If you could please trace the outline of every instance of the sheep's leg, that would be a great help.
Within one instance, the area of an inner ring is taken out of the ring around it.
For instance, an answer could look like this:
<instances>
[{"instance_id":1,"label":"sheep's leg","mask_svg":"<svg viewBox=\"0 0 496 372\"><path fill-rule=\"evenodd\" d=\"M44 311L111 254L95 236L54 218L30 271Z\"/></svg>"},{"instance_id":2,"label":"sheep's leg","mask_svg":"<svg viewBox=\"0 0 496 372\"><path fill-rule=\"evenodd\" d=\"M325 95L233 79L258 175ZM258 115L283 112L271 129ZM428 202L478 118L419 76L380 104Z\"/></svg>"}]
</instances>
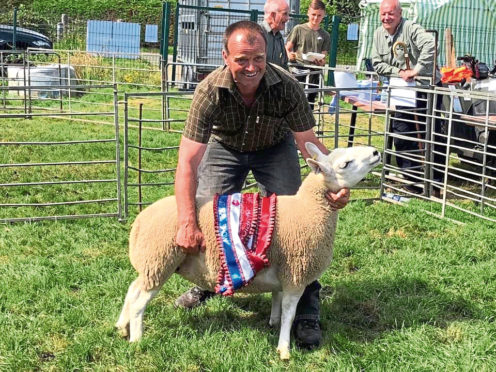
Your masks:
<instances>
[{"instance_id":1,"label":"sheep's leg","mask_svg":"<svg viewBox=\"0 0 496 372\"><path fill-rule=\"evenodd\" d=\"M282 307L281 326L279 340L277 350L279 352L281 360L288 360L290 357L290 353L289 349L290 343L290 333L292 325L295 315L298 302L302 294L303 294L304 288L300 289L283 290L282 295Z\"/></svg>"},{"instance_id":2,"label":"sheep's leg","mask_svg":"<svg viewBox=\"0 0 496 372\"><path fill-rule=\"evenodd\" d=\"M270 317L269 324L271 327L279 325L281 320L281 316L282 296L282 292L278 291L273 291L272 294L272 302L271 313Z\"/></svg>"},{"instance_id":3,"label":"sheep's leg","mask_svg":"<svg viewBox=\"0 0 496 372\"><path fill-rule=\"evenodd\" d=\"M159 291L161 286L148 290L143 289L141 283L140 278L139 278L132 282L128 290L120 317L116 324L116 326L120 334L125 337L129 336L129 341L132 342L138 341L142 337L143 331L143 315L148 303Z\"/></svg>"},{"instance_id":4,"label":"sheep's leg","mask_svg":"<svg viewBox=\"0 0 496 372\"><path fill-rule=\"evenodd\" d=\"M161 286L150 290L146 290L139 288L134 292L135 296L132 297L129 305L130 323L129 342L135 342L140 340L142 336L143 332L143 318L144 312L149 301L154 298L159 291Z\"/></svg>"},{"instance_id":5,"label":"sheep's leg","mask_svg":"<svg viewBox=\"0 0 496 372\"><path fill-rule=\"evenodd\" d=\"M130 285L126 295L123 307L118 320L115 326L122 337L128 338L129 334L130 312L130 303L138 296L139 292L137 287L138 279L136 279Z\"/></svg>"}]
</instances>

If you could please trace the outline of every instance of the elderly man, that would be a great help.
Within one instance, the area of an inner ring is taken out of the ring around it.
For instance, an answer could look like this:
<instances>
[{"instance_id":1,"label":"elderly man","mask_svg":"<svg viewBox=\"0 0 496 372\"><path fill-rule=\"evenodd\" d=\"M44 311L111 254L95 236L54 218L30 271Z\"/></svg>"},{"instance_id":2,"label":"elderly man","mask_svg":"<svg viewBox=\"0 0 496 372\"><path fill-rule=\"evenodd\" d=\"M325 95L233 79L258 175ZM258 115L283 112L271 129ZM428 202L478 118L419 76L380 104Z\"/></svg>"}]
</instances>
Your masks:
<instances>
[{"instance_id":1,"label":"elderly man","mask_svg":"<svg viewBox=\"0 0 496 372\"><path fill-rule=\"evenodd\" d=\"M266 40L262 27L250 21L241 21L231 25L225 30L223 57L225 65L212 72L196 89L181 141L175 186L178 209L179 227L176 238L177 245L188 253L194 254L205 248L204 237L197 224L195 209L195 197L198 203L211 199L217 192L223 194L240 192L248 172L252 172L257 182L264 186L263 190L280 195L296 194L301 182L296 144L305 158L309 156L304 146L305 141L315 143L324 153L329 152L316 137L312 129L315 122L302 89L289 73L277 66L266 63ZM311 348L321 344L321 334L319 319L319 282L314 282L307 287L298 305L295 327L295 336L301 346ZM196 287L179 297L175 305L189 308L196 306L210 296L207 292ZM338 209L347 204L350 190L344 189L335 194L326 194L331 208Z\"/></svg>"},{"instance_id":2,"label":"elderly man","mask_svg":"<svg viewBox=\"0 0 496 372\"><path fill-rule=\"evenodd\" d=\"M283 37L281 33L284 29L286 24L289 19L289 6L285 0L267 0L264 6L264 20L262 24L262 27L265 32L265 36L267 41L266 60L268 62L273 63L287 70L288 70L288 58Z\"/></svg>"},{"instance_id":3,"label":"elderly man","mask_svg":"<svg viewBox=\"0 0 496 372\"><path fill-rule=\"evenodd\" d=\"M402 18L402 11L399 0L383 0L380 5L380 18L382 25L375 30L372 57L372 63L377 74L385 76L398 75L406 81L413 81L416 77L422 85L429 84L429 80L423 80L418 77L431 77L434 66L434 52L436 47L434 37L423 29L420 25ZM394 142L396 150L399 154L396 158L398 166L404 171L406 178L414 182L419 180L421 166L418 162L412 159L412 153L417 153L419 148L417 141L395 137ZM418 130L416 126L414 113L397 112L392 123L392 132L416 139ZM444 141L442 136L436 135L434 140L438 143L434 146L434 162L439 165L434 167L434 180L440 182L443 175L445 145L438 145ZM426 101L427 95L420 93L417 96L417 113L425 114ZM434 130L435 134L441 133L442 120L435 120ZM421 193L421 189L413 185L409 185L405 188L412 193ZM440 74L436 70L436 80L434 84L440 85ZM400 112L410 109L407 107L396 107ZM437 108L440 109L442 104L441 99L437 99ZM421 115L416 118L425 121L425 116ZM396 54L393 48L396 44L398 49ZM408 54L408 63L404 55ZM434 192L439 189L435 187Z\"/></svg>"}]
</instances>

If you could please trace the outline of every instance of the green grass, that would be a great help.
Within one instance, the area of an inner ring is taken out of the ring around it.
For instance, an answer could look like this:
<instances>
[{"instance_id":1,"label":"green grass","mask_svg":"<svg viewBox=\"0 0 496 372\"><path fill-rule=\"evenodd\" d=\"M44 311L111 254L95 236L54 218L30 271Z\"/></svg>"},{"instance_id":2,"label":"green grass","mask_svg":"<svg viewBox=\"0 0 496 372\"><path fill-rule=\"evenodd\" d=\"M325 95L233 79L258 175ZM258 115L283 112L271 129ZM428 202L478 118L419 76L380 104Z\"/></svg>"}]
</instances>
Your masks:
<instances>
[{"instance_id":1,"label":"green grass","mask_svg":"<svg viewBox=\"0 0 496 372\"><path fill-rule=\"evenodd\" d=\"M140 370L203 371L253 370L422 371L492 371L496 369L496 327L494 321L496 306L495 225L458 211L457 219L468 222L461 226L425 214L425 209L438 208L437 204L414 200L404 207L383 202L368 204L361 201L349 204L341 213L335 244L335 259L322 278L322 322L325 343L317 350L308 353L293 346L292 359L287 363L280 362L276 351L278 331L268 327L270 295L237 295L233 298L213 298L206 306L189 312L175 309L172 302L191 285L179 277L173 276L149 306L145 315L145 334L142 341L132 345L119 337L113 328L119 314L127 288L136 275L127 258L127 236L137 208L132 205L129 222L122 224L113 219L99 219L0 225L0 371L49 370L59 371L74 370L128 371ZM115 132L112 126L43 118L29 119L1 119L2 141L41 141L96 138L111 138ZM110 158L114 152L113 145L75 146L0 146L0 163ZM36 187L0 188L1 200L33 202L71 198L95 198L115 192L115 185L100 185L93 187ZM116 171L111 167L50 168L0 169L0 183L55 179L108 178ZM143 152L143 164L146 169L173 168L178 151L172 149L166 153ZM142 133L143 147L177 146L179 134L149 130ZM145 103L144 118L160 118L159 100L138 97L132 100L132 116L137 118L139 101ZM173 192L172 186L143 188L144 200L151 201ZM174 172L161 175L145 174L142 182L173 182ZM39 215L41 209L4 209L0 216L24 216L29 212ZM129 152L131 165L137 165L137 150ZM137 130L132 128L129 134L131 143L137 143ZM81 100L105 102L103 98L88 95ZM367 191L355 190L352 197L368 197ZM130 188L130 201L137 201L137 188ZM188 101L178 102L173 105L185 111ZM62 213L66 211L52 207L44 213ZM176 110L173 115L183 119L186 112ZM88 205L78 211L95 212ZM130 182L136 182L136 172L130 174ZM367 120L360 116L359 125L365 125Z\"/></svg>"},{"instance_id":2,"label":"green grass","mask_svg":"<svg viewBox=\"0 0 496 372\"><path fill-rule=\"evenodd\" d=\"M173 300L190 286L183 279L174 276L150 304L145 315L145 334L142 341L132 345L121 339L113 329L128 285L136 276L127 259L127 237L130 225L104 219L0 226L0 369L7 371L30 370L170 370L178 371L219 370L316 370L491 371L496 368L495 336L496 286L494 247L496 233L492 225L481 223L459 226L427 216L417 209L381 203L369 205L360 202L349 205L341 214L335 244L335 259L322 278L322 323L324 331L324 344L317 350L309 352L294 348L290 363L279 362L276 351L278 331L269 328L270 299L268 295L238 295L233 298L214 298L205 306L190 312L174 309Z\"/></svg>"}]
</instances>

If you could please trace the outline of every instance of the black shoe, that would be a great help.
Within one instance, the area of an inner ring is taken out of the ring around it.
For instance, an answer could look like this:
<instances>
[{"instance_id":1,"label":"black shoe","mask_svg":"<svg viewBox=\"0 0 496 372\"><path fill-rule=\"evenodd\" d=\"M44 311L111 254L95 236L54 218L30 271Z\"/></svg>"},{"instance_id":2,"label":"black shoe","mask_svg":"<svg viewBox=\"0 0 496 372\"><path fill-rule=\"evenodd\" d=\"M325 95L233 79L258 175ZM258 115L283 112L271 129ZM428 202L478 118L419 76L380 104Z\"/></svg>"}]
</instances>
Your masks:
<instances>
[{"instance_id":1,"label":"black shoe","mask_svg":"<svg viewBox=\"0 0 496 372\"><path fill-rule=\"evenodd\" d=\"M438 188L433 188L432 193L431 195L436 198L440 199L442 195L441 194L441 190Z\"/></svg>"},{"instance_id":2,"label":"black shoe","mask_svg":"<svg viewBox=\"0 0 496 372\"><path fill-rule=\"evenodd\" d=\"M198 287L194 287L189 290L176 299L175 304L176 307L181 307L186 309L190 309L198 306L202 304L211 297L215 295L215 293L210 291L204 290Z\"/></svg>"},{"instance_id":3,"label":"black shoe","mask_svg":"<svg viewBox=\"0 0 496 372\"><path fill-rule=\"evenodd\" d=\"M321 344L322 338L322 333L319 320L315 320L303 319L295 322L294 326L293 326L296 344L300 347L310 350L316 348Z\"/></svg>"},{"instance_id":4,"label":"black shoe","mask_svg":"<svg viewBox=\"0 0 496 372\"><path fill-rule=\"evenodd\" d=\"M406 185L402 187L404 188L403 189L408 192L414 194L422 194L423 192L423 188L413 185Z\"/></svg>"}]
</instances>

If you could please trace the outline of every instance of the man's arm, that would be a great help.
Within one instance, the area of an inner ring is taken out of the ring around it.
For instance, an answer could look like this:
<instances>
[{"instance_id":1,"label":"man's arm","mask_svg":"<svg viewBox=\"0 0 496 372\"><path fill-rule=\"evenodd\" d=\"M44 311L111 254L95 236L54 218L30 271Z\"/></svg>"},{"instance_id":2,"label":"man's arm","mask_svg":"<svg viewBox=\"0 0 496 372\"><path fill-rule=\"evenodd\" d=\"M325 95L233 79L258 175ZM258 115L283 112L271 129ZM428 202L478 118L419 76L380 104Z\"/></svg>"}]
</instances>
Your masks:
<instances>
[{"instance_id":1,"label":"man's arm","mask_svg":"<svg viewBox=\"0 0 496 372\"><path fill-rule=\"evenodd\" d=\"M305 147L305 142L311 142L315 144L323 154L329 154L329 151L324 145L316 136L312 128L306 131L300 132L293 132L294 137L297 145L304 159L306 159L311 156L307 151ZM350 195L350 191L348 188L344 188L335 193L329 191L326 193L326 197L332 210L342 209L346 206L349 200Z\"/></svg>"},{"instance_id":2,"label":"man's arm","mask_svg":"<svg viewBox=\"0 0 496 372\"><path fill-rule=\"evenodd\" d=\"M296 59L296 54L297 53L293 52L294 45L292 41L287 41L287 44L286 42L285 47L288 57L290 61L295 61Z\"/></svg>"},{"instance_id":3,"label":"man's arm","mask_svg":"<svg viewBox=\"0 0 496 372\"><path fill-rule=\"evenodd\" d=\"M299 132L294 132L293 130L293 135L295 139L297 145L304 159L306 159L311 156L307 151L305 147L305 142L311 142L315 144L319 149L323 153L327 155L329 151L319 139L317 138L313 129L310 129L305 131Z\"/></svg>"},{"instance_id":4,"label":"man's arm","mask_svg":"<svg viewBox=\"0 0 496 372\"><path fill-rule=\"evenodd\" d=\"M178 229L176 236L176 244L180 247L187 253L194 253L205 250L205 241L202 233L198 226L196 212L195 198L197 185L197 170L201 160L205 152L207 145L202 143L196 142L183 136L180 143L175 182L175 191L177 207Z\"/></svg>"},{"instance_id":5,"label":"man's arm","mask_svg":"<svg viewBox=\"0 0 496 372\"><path fill-rule=\"evenodd\" d=\"M418 56L416 65L413 69L417 75L428 75L432 74L432 70L434 66L434 57L436 46L434 36L426 31L419 25L413 23L411 32L413 41L417 46L420 51L420 55Z\"/></svg>"}]
</instances>

